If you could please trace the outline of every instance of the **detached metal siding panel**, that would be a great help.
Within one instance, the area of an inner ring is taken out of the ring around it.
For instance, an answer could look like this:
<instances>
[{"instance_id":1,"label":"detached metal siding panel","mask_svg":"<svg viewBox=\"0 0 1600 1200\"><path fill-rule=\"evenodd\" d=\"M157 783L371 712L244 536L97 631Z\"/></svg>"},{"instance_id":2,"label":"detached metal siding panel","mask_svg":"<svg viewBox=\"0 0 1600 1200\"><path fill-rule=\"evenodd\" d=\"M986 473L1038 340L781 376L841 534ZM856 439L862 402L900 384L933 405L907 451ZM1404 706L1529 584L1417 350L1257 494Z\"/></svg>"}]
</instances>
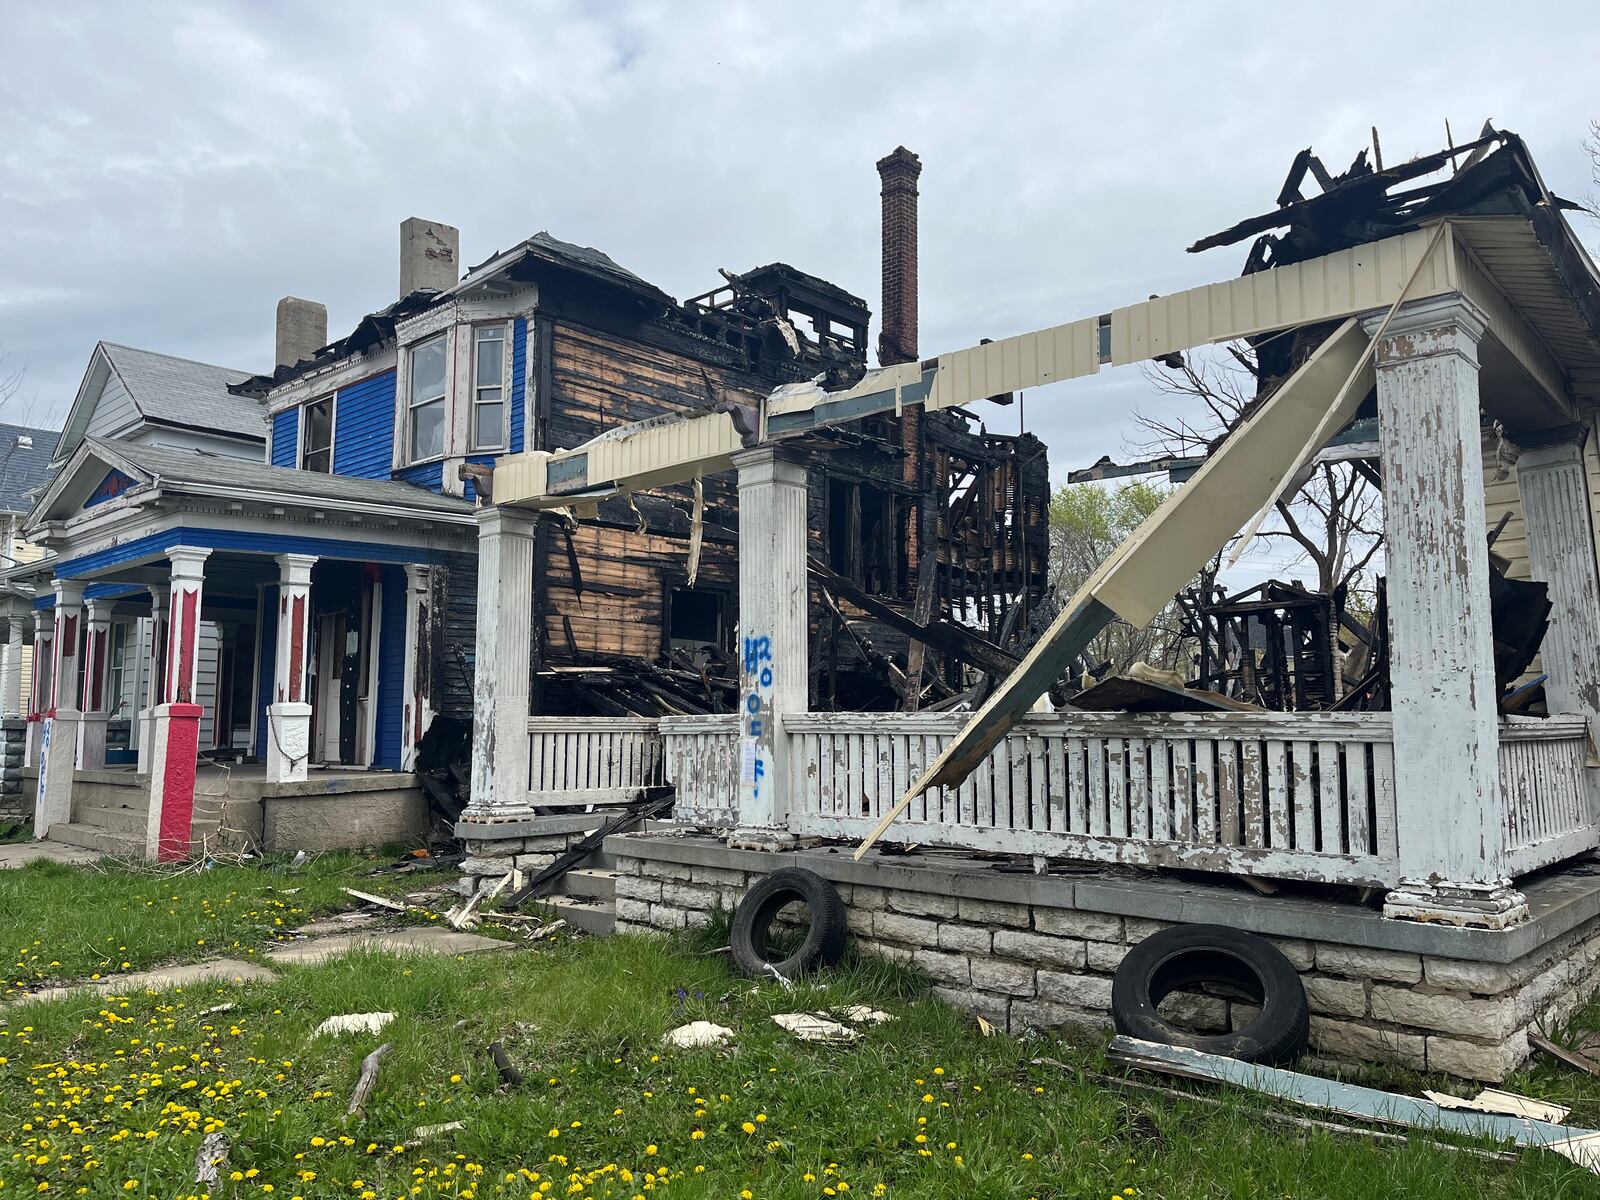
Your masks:
<instances>
[{"instance_id":1,"label":"detached metal siding panel","mask_svg":"<svg viewBox=\"0 0 1600 1200\"><path fill-rule=\"evenodd\" d=\"M527 350L527 319L519 318L514 322L512 357L512 373L509 452L520 453L524 450L525 424Z\"/></svg>"},{"instance_id":2,"label":"detached metal siding panel","mask_svg":"<svg viewBox=\"0 0 1600 1200\"><path fill-rule=\"evenodd\" d=\"M271 438L271 465L292 469L297 467L298 445L299 407L280 412L273 418Z\"/></svg>"},{"instance_id":3,"label":"detached metal siding panel","mask_svg":"<svg viewBox=\"0 0 1600 1200\"><path fill-rule=\"evenodd\" d=\"M390 370L339 390L336 400L334 442L334 474L382 480L390 479L394 437L396 372Z\"/></svg>"}]
</instances>

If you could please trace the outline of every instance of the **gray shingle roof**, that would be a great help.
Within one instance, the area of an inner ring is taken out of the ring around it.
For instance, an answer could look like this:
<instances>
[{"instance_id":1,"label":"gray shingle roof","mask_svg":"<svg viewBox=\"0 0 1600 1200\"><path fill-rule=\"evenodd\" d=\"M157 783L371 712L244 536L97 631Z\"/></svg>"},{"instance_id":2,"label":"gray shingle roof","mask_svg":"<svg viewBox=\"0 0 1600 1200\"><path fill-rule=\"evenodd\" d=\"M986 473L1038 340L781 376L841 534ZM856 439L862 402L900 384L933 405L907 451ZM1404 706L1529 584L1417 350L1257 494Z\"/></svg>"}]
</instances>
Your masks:
<instances>
[{"instance_id":1,"label":"gray shingle roof","mask_svg":"<svg viewBox=\"0 0 1600 1200\"><path fill-rule=\"evenodd\" d=\"M250 373L102 341L101 346L142 413L148 420L230 434L267 439L268 417L264 405L256 398L229 394L228 387L250 378Z\"/></svg>"},{"instance_id":2,"label":"gray shingle roof","mask_svg":"<svg viewBox=\"0 0 1600 1200\"><path fill-rule=\"evenodd\" d=\"M160 476L163 481L180 489L185 484L200 484L257 493L274 493L307 500L343 501L381 506L399 506L448 514L473 512L476 506L461 498L441 495L410 483L317 473L190 451L154 447L131 442L85 438L87 446L112 461L124 461L146 474Z\"/></svg>"},{"instance_id":3,"label":"gray shingle roof","mask_svg":"<svg viewBox=\"0 0 1600 1200\"><path fill-rule=\"evenodd\" d=\"M25 513L31 510L36 496L30 494L45 486L53 476L50 465L60 435L59 431L40 429L0 423L0 511ZM22 439L31 439L31 446L21 445Z\"/></svg>"}]
</instances>

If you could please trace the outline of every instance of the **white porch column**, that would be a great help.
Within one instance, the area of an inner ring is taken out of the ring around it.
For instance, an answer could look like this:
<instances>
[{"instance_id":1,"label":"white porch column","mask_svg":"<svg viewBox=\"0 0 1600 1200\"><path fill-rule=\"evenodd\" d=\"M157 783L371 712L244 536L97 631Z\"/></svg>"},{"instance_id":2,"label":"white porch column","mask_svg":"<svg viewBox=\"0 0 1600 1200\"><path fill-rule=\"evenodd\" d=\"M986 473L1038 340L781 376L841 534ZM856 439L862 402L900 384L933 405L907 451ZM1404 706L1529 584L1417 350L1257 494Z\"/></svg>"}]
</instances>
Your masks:
<instances>
[{"instance_id":1,"label":"white porch column","mask_svg":"<svg viewBox=\"0 0 1600 1200\"><path fill-rule=\"evenodd\" d=\"M102 599L92 599L87 602L85 612L84 669L79 705L80 719L78 734L78 764L81 769L100 769L105 766L107 725L109 720L108 682L112 601Z\"/></svg>"},{"instance_id":2,"label":"white porch column","mask_svg":"<svg viewBox=\"0 0 1600 1200\"><path fill-rule=\"evenodd\" d=\"M267 708L267 779L276 782L301 781L307 777L310 748L312 707L308 689L310 630L310 598L311 572L317 558L309 555L285 554L277 556L280 572L273 691L274 700Z\"/></svg>"},{"instance_id":3,"label":"white porch column","mask_svg":"<svg viewBox=\"0 0 1600 1200\"><path fill-rule=\"evenodd\" d=\"M415 769L417 747L433 721L431 667L433 652L431 599L432 568L424 565L406 565L404 569L406 582L405 639L400 770L409 772Z\"/></svg>"},{"instance_id":4,"label":"white porch column","mask_svg":"<svg viewBox=\"0 0 1600 1200\"><path fill-rule=\"evenodd\" d=\"M152 719L155 708L163 702L165 681L165 660L168 632L169 586L153 586L148 589L151 603L150 640L145 678L146 688L144 703L138 714L138 750L137 769L141 774L148 771L150 760L150 742Z\"/></svg>"},{"instance_id":5,"label":"white porch column","mask_svg":"<svg viewBox=\"0 0 1600 1200\"><path fill-rule=\"evenodd\" d=\"M52 610L36 609L34 615L35 632L30 689L27 711L28 729L24 760L29 767L40 764L44 717L49 705L50 673L53 666L54 644L54 616Z\"/></svg>"},{"instance_id":6,"label":"white porch column","mask_svg":"<svg viewBox=\"0 0 1600 1200\"><path fill-rule=\"evenodd\" d=\"M807 470L803 462L774 448L764 447L735 453L739 499L739 571L740 743L737 839L750 844L789 840L789 739L780 729L781 716L808 710Z\"/></svg>"},{"instance_id":7,"label":"white porch column","mask_svg":"<svg viewBox=\"0 0 1600 1200\"><path fill-rule=\"evenodd\" d=\"M34 838L45 838L51 825L71 822L72 796L76 762L79 713L76 707L77 656L82 618L83 584L77 580L55 580L53 656L49 682L50 700L44 718L39 757L39 771L34 820Z\"/></svg>"},{"instance_id":8,"label":"white porch column","mask_svg":"<svg viewBox=\"0 0 1600 1200\"><path fill-rule=\"evenodd\" d=\"M0 716L9 717L23 716L27 711L24 706L25 700L21 693L21 662L24 645L23 617L13 616L8 622L8 634L0 664Z\"/></svg>"},{"instance_id":9,"label":"white porch column","mask_svg":"<svg viewBox=\"0 0 1600 1200\"><path fill-rule=\"evenodd\" d=\"M462 820L492 822L533 815L528 805L530 683L535 513L498 506L481 509L477 514L479 537L474 709L472 743L471 800Z\"/></svg>"},{"instance_id":10,"label":"white porch column","mask_svg":"<svg viewBox=\"0 0 1600 1200\"><path fill-rule=\"evenodd\" d=\"M162 695L164 703L194 704L199 654L199 636L203 603L204 565L210 549L181 546L169 550L170 575L167 641Z\"/></svg>"},{"instance_id":11,"label":"white porch column","mask_svg":"<svg viewBox=\"0 0 1600 1200\"><path fill-rule=\"evenodd\" d=\"M1546 582L1552 607L1549 628L1541 648L1542 665L1546 673L1545 693L1550 712L1581 713L1588 719L1592 736L1600 746L1600 584L1582 450L1582 431L1577 436L1542 445L1523 448L1517 462L1518 484L1523 505L1531 578Z\"/></svg>"},{"instance_id":12,"label":"white porch column","mask_svg":"<svg viewBox=\"0 0 1600 1200\"><path fill-rule=\"evenodd\" d=\"M1398 848L1403 883L1385 899L1385 916L1498 928L1527 918L1527 906L1508 878L1505 824L1498 774L1498 716L1492 644L1479 403L1477 347L1486 318L1465 298L1452 295L1410 303L1397 314L1376 351L1377 391L1384 479Z\"/></svg>"}]
</instances>

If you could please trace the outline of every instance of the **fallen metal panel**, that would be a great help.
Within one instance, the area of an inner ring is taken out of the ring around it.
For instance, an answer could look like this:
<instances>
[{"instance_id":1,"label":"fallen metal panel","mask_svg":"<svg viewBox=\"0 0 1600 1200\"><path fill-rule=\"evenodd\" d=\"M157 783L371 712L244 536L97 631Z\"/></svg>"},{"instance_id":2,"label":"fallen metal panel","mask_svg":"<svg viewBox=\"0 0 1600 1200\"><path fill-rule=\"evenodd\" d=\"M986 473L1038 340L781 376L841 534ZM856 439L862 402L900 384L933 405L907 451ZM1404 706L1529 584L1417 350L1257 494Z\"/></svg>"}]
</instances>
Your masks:
<instances>
[{"instance_id":1,"label":"fallen metal panel","mask_svg":"<svg viewBox=\"0 0 1600 1200\"><path fill-rule=\"evenodd\" d=\"M858 859L914 797L933 787L957 785L982 761L1114 615L1140 627L1147 625L1213 554L1268 502L1326 422L1337 428L1349 422L1374 383L1367 338L1356 319L1349 319L1325 341L1305 364L1212 454L1191 481L1176 490L1089 578L1020 664L900 800L856 853Z\"/></svg>"}]
</instances>

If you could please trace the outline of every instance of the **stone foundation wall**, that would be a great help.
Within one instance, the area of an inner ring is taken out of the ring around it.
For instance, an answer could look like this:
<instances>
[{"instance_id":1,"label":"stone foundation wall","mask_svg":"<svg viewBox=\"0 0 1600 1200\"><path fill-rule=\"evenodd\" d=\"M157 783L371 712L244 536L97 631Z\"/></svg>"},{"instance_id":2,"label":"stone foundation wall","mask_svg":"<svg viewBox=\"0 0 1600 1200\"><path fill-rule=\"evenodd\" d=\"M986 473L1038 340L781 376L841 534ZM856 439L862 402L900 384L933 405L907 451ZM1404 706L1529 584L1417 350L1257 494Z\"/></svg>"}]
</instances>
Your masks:
<instances>
[{"instance_id":1,"label":"stone foundation wall","mask_svg":"<svg viewBox=\"0 0 1600 1200\"><path fill-rule=\"evenodd\" d=\"M0 822L6 823L31 818L33 814L33 796L24 786L22 773L27 725L21 718L7 718L0 721Z\"/></svg>"},{"instance_id":2,"label":"stone foundation wall","mask_svg":"<svg viewBox=\"0 0 1600 1200\"><path fill-rule=\"evenodd\" d=\"M548 866L573 845L582 840L587 831L581 828L560 828L571 819L555 818L549 824L555 827L541 833L537 828L519 829L516 835L495 838L462 836L466 855L461 864L462 877L457 884L457 891L467 896L496 884L514 869L530 874ZM595 818L589 817L591 824L600 823Z\"/></svg>"},{"instance_id":3,"label":"stone foundation wall","mask_svg":"<svg viewBox=\"0 0 1600 1200\"><path fill-rule=\"evenodd\" d=\"M1315 938L1270 937L1301 974L1311 1009L1311 1048L1318 1057L1339 1062L1381 1062L1499 1082L1528 1057L1528 1029L1552 1026L1568 1018L1595 992L1600 976L1600 918L1593 918L1515 962L1495 963L1357 946ZM935 995L1015 1033L1031 1028L1110 1025L1112 975L1131 946L1172 922L1071 907L1072 883L1045 879L1032 890L991 878L989 882L1043 893L1055 881L1067 905L1040 898L1022 902L836 880L858 948L919 969L933 981ZM726 866L631 855L626 837L607 841L616 863L617 931L664 933L709 921L716 909L730 910L761 871L799 864L830 875L829 860L724 852ZM1200 1027L1226 1028L1240 1013L1212 997L1184 997L1187 1018ZM756 871L744 866L754 858L771 864Z\"/></svg>"}]
</instances>

